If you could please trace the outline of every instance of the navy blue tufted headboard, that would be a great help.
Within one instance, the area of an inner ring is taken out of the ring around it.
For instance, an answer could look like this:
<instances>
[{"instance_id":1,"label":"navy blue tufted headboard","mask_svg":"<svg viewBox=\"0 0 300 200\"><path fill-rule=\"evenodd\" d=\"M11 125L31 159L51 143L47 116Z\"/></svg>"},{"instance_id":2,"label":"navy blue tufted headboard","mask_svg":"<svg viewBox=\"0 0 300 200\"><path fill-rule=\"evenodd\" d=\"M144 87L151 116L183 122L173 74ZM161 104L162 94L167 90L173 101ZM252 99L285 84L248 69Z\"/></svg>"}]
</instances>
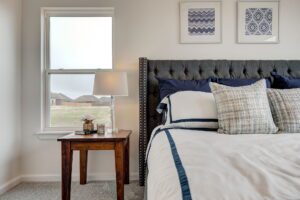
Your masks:
<instances>
[{"instance_id":1,"label":"navy blue tufted headboard","mask_svg":"<svg viewBox=\"0 0 300 200\"><path fill-rule=\"evenodd\" d=\"M149 60L146 58L140 58L139 63L140 61L140 77L139 81L140 89L139 88L140 96L140 115L139 154L139 163L140 185L144 185L145 177L145 154L150 135L153 129L160 124L161 116L156 112L156 108L159 98L158 81L156 77L177 79L182 80L195 80L206 79L210 77L227 78L237 79L238 78L261 78L270 77L270 72L276 72L282 75L296 77L300 77L300 60L219 60Z\"/></svg>"}]
</instances>

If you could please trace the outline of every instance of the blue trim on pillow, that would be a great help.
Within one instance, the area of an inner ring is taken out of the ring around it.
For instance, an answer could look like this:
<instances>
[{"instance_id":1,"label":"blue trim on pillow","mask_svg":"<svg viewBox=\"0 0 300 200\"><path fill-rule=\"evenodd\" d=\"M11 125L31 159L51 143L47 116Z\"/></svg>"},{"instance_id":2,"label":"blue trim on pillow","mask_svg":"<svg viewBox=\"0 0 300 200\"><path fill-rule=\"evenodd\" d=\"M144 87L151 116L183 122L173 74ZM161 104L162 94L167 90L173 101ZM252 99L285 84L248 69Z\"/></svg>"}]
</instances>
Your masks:
<instances>
[{"instance_id":1,"label":"blue trim on pillow","mask_svg":"<svg viewBox=\"0 0 300 200\"><path fill-rule=\"evenodd\" d=\"M193 118L189 119L183 119L172 121L172 123L176 123L187 122L218 122L218 119L210 119L206 118L205 120L205 118L199 119L201 118L194 119L196 118Z\"/></svg>"},{"instance_id":2,"label":"blue trim on pillow","mask_svg":"<svg viewBox=\"0 0 300 200\"><path fill-rule=\"evenodd\" d=\"M215 132L219 129L217 128L190 128L178 127L180 128L177 127L175 128L168 128L168 130L178 129L182 130L180 129L185 130L189 130L202 131L206 131Z\"/></svg>"},{"instance_id":3,"label":"blue trim on pillow","mask_svg":"<svg viewBox=\"0 0 300 200\"><path fill-rule=\"evenodd\" d=\"M171 150L173 157L174 162L176 167L179 178L182 194L182 199L185 200L192 200L191 194L190 191L188 179L186 173L179 155L174 141L169 131L170 130L165 130L171 149Z\"/></svg>"},{"instance_id":4,"label":"blue trim on pillow","mask_svg":"<svg viewBox=\"0 0 300 200\"><path fill-rule=\"evenodd\" d=\"M159 114L164 113L162 112L167 110L167 104L165 103L159 103L156 109L156 110Z\"/></svg>"}]
</instances>

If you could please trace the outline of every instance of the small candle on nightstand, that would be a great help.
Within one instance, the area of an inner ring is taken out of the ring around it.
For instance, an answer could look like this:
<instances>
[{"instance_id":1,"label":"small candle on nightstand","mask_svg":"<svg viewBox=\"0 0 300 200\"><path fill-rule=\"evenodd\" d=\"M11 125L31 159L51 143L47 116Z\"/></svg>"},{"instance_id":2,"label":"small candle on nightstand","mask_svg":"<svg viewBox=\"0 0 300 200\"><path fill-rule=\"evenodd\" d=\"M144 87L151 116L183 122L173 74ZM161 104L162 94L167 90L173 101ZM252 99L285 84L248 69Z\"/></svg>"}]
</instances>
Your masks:
<instances>
[{"instance_id":1,"label":"small candle on nightstand","mask_svg":"<svg viewBox=\"0 0 300 200\"><path fill-rule=\"evenodd\" d=\"M97 124L97 134L100 135L104 135L105 133L105 125L103 124Z\"/></svg>"}]
</instances>

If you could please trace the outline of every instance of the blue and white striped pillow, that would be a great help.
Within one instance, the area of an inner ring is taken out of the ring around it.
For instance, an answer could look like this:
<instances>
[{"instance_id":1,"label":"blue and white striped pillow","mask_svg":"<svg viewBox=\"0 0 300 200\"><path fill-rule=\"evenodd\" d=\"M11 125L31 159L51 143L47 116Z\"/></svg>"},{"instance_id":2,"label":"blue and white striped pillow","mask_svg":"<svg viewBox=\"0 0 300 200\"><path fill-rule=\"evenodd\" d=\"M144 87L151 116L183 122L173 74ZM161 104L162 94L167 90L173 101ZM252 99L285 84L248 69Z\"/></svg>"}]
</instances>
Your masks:
<instances>
[{"instance_id":1,"label":"blue and white striped pillow","mask_svg":"<svg viewBox=\"0 0 300 200\"><path fill-rule=\"evenodd\" d=\"M166 120L164 124L164 128L191 128L196 129L211 130L213 131L218 129L217 109L214 97L212 93L209 93L197 91L181 91L168 96L163 99L157 109L158 113L162 113L163 109L162 108L166 106L167 107Z\"/></svg>"}]
</instances>

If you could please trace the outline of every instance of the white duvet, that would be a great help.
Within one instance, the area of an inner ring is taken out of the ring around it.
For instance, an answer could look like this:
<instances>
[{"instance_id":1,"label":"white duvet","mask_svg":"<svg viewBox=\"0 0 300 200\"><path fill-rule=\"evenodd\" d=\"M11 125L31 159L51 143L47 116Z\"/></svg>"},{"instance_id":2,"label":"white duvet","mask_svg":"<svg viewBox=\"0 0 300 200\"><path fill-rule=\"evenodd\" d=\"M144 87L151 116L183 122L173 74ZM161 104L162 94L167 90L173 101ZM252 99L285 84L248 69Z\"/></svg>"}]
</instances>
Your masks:
<instances>
[{"instance_id":1,"label":"white duvet","mask_svg":"<svg viewBox=\"0 0 300 200\"><path fill-rule=\"evenodd\" d=\"M293 200L300 199L300 134L252 135L223 135L212 132L185 130L168 130L174 141L179 156L187 177L190 192L192 200ZM147 197L148 200L179 200L183 199L179 178L172 154L169 141L165 132L161 132L154 137L149 151L148 160Z\"/></svg>"}]
</instances>

